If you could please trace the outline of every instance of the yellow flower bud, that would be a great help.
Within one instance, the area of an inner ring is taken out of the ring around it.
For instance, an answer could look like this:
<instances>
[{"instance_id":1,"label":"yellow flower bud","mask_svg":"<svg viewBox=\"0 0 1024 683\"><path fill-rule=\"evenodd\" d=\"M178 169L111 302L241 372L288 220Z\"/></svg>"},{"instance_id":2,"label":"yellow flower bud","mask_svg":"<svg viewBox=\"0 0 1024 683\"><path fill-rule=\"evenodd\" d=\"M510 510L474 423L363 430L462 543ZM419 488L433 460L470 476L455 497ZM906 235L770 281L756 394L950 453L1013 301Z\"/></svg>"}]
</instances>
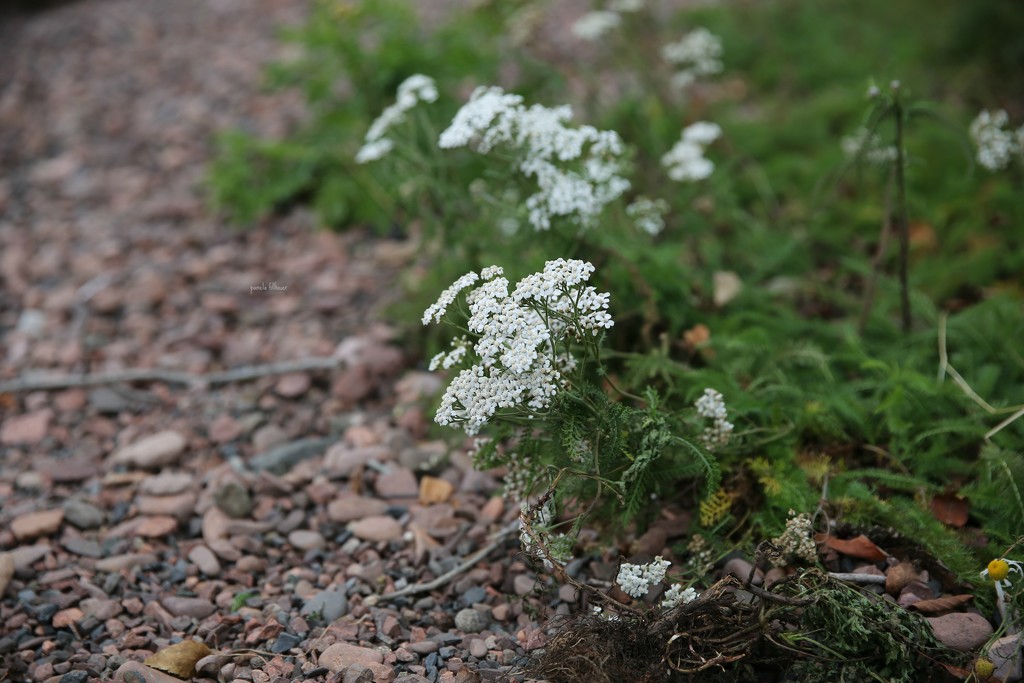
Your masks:
<instances>
[{"instance_id":1,"label":"yellow flower bud","mask_svg":"<svg viewBox=\"0 0 1024 683\"><path fill-rule=\"evenodd\" d=\"M994 559L989 563L987 567L989 578L995 581L1001 581L1007 578L1009 571L1009 565L1004 559Z\"/></svg>"},{"instance_id":2,"label":"yellow flower bud","mask_svg":"<svg viewBox=\"0 0 1024 683\"><path fill-rule=\"evenodd\" d=\"M992 675L994 671L994 666L993 662L986 658L978 658L975 663L974 668L974 672L978 678L983 681L989 679Z\"/></svg>"}]
</instances>

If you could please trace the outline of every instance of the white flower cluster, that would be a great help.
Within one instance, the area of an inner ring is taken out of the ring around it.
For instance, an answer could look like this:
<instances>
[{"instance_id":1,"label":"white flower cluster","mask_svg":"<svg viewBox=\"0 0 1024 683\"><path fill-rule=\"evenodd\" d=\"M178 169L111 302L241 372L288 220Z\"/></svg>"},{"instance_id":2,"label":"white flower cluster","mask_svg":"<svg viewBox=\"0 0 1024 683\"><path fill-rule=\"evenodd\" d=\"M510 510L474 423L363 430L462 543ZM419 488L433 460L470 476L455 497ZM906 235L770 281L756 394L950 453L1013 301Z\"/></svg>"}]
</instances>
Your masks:
<instances>
[{"instance_id":1,"label":"white flower cluster","mask_svg":"<svg viewBox=\"0 0 1024 683\"><path fill-rule=\"evenodd\" d=\"M714 169L714 163L703 156L705 148L721 136L721 129L717 124L706 122L697 122L687 127L682 131L681 138L668 153L662 157L661 163L668 171L669 177L673 180L682 182L702 180L710 176Z\"/></svg>"},{"instance_id":2,"label":"white flower cluster","mask_svg":"<svg viewBox=\"0 0 1024 683\"><path fill-rule=\"evenodd\" d=\"M673 78L674 84L680 88L685 88L701 77L721 73L723 66L721 59L723 50L721 40L705 28L697 28L676 42L665 45L662 49L662 57L678 69Z\"/></svg>"},{"instance_id":3,"label":"white flower cluster","mask_svg":"<svg viewBox=\"0 0 1024 683\"><path fill-rule=\"evenodd\" d=\"M1006 129L1008 122L1008 114L1003 110L992 112L986 110L979 113L970 125L969 133L977 149L977 162L989 171L998 171L1007 167L1015 154L1024 156L1024 125L1015 132Z\"/></svg>"},{"instance_id":4,"label":"white flower cluster","mask_svg":"<svg viewBox=\"0 0 1024 683\"><path fill-rule=\"evenodd\" d=\"M790 510L785 529L782 535L772 539L772 543L780 548L780 554L771 558L772 564L776 566L786 566L793 561L802 561L808 563L814 563L817 559L817 550L813 538L812 520L808 514L804 513L797 515L794 510Z\"/></svg>"},{"instance_id":5,"label":"white flower cluster","mask_svg":"<svg viewBox=\"0 0 1024 683\"><path fill-rule=\"evenodd\" d=\"M652 236L660 234L665 226L664 216L668 211L668 203L662 199L653 200L647 197L639 196L630 204L626 208L626 214L635 220L637 228Z\"/></svg>"},{"instance_id":6,"label":"white flower cluster","mask_svg":"<svg viewBox=\"0 0 1024 683\"><path fill-rule=\"evenodd\" d=\"M393 127L405 120L405 113L414 108L420 101L431 103L437 100L438 93L434 79L420 74L416 74L408 78L398 86L396 102L384 110L372 124L364 139L364 144L355 157L356 162L361 164L380 159L393 149L394 141L384 135Z\"/></svg>"},{"instance_id":7,"label":"white flower cluster","mask_svg":"<svg viewBox=\"0 0 1024 683\"><path fill-rule=\"evenodd\" d=\"M671 609L679 605L688 603L696 599L699 596L694 588L689 587L684 590L681 584L674 584L665 592L659 606L664 609Z\"/></svg>"},{"instance_id":8,"label":"white flower cluster","mask_svg":"<svg viewBox=\"0 0 1024 683\"><path fill-rule=\"evenodd\" d=\"M592 42L597 40L610 31L619 27L623 20L618 12L603 10L589 12L574 22L571 28L572 33L579 39Z\"/></svg>"},{"instance_id":9,"label":"white flower cluster","mask_svg":"<svg viewBox=\"0 0 1024 683\"><path fill-rule=\"evenodd\" d=\"M897 159L898 153L894 145L883 146L877 133L862 127L855 133L842 139L841 146L846 156L852 159L857 158L862 158L873 164L881 165L893 162Z\"/></svg>"},{"instance_id":10,"label":"white flower cluster","mask_svg":"<svg viewBox=\"0 0 1024 683\"><path fill-rule=\"evenodd\" d=\"M664 579L666 571L671 564L668 560L663 560L661 556L657 556L654 561L644 565L637 565L629 563L623 563L620 567L616 581L623 591L632 597L639 598L644 596L653 584L659 583Z\"/></svg>"},{"instance_id":11,"label":"white flower cluster","mask_svg":"<svg viewBox=\"0 0 1024 683\"><path fill-rule=\"evenodd\" d=\"M423 313L422 324L440 320L459 292L477 282L481 283L465 295L469 312L468 329L479 336L472 348L479 362L461 371L446 389L435 417L437 424L460 424L467 434L474 435L498 409L526 406L532 413L546 408L562 382L563 372L574 367L574 359L556 354L556 348L568 335L579 339L588 334L595 335L615 324L607 310L610 296L583 285L594 271L593 265L584 261L558 259L546 263L542 272L532 274L519 281L511 293L502 269L496 266L462 276ZM439 354L432 359L431 368L450 367L463 361L468 351L469 341L457 340L452 351Z\"/></svg>"},{"instance_id":12,"label":"white flower cluster","mask_svg":"<svg viewBox=\"0 0 1024 683\"><path fill-rule=\"evenodd\" d=\"M727 420L727 411L722 394L712 388L706 388L703 395L696 401L695 408L700 416L713 421L712 425L705 429L702 438L704 445L710 450L727 443L735 426Z\"/></svg>"},{"instance_id":13,"label":"white flower cluster","mask_svg":"<svg viewBox=\"0 0 1024 683\"><path fill-rule=\"evenodd\" d=\"M586 125L574 129L567 126L572 117L572 108L566 105L553 108L536 105L524 107L521 96L505 93L500 87L479 87L456 115L451 124L440 136L439 146L446 149L473 145L478 153L486 154L498 146L507 146L518 153L518 169L526 177L535 179L539 191L526 199L530 222L537 231L550 229L552 217L563 216L584 227L591 227L605 206L630 188L629 181L621 176L624 144L615 131L601 131ZM565 168L565 163L578 160L577 169Z\"/></svg>"}]
</instances>

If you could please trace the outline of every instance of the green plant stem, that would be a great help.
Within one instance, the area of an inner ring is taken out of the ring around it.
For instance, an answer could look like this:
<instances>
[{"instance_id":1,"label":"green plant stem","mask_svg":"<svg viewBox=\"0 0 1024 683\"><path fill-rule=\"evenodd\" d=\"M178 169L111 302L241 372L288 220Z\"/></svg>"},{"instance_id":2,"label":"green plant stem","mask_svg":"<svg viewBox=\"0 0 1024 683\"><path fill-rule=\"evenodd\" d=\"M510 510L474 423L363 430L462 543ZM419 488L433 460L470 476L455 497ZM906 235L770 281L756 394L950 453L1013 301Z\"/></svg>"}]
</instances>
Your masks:
<instances>
[{"instance_id":1,"label":"green plant stem","mask_svg":"<svg viewBox=\"0 0 1024 683\"><path fill-rule=\"evenodd\" d=\"M903 108L898 96L894 100L893 113L895 120L895 144L897 153L896 164L897 211L896 220L900 245L899 268L899 279L901 291L901 307L902 329L904 334L909 334L911 326L911 314L908 279L909 245L909 224L906 194L905 165L905 159L903 133Z\"/></svg>"}]
</instances>

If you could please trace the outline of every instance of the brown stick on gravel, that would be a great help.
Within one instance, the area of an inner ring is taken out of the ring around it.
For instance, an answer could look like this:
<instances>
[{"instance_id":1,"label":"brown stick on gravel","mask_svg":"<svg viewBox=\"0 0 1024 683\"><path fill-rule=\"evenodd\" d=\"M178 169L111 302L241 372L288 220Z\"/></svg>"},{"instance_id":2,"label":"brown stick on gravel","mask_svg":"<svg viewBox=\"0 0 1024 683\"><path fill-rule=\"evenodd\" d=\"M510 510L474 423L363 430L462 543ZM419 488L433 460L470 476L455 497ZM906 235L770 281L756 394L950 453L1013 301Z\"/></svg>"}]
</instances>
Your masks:
<instances>
[{"instance_id":1,"label":"brown stick on gravel","mask_svg":"<svg viewBox=\"0 0 1024 683\"><path fill-rule=\"evenodd\" d=\"M35 376L31 374L22 378L0 383L0 393L6 393L103 385L125 382L160 382L200 388L212 385L246 381L262 377L314 370L336 369L343 363L342 359L331 357L315 357L262 365L244 366L230 370L203 374L148 368L139 368L107 373Z\"/></svg>"}]
</instances>

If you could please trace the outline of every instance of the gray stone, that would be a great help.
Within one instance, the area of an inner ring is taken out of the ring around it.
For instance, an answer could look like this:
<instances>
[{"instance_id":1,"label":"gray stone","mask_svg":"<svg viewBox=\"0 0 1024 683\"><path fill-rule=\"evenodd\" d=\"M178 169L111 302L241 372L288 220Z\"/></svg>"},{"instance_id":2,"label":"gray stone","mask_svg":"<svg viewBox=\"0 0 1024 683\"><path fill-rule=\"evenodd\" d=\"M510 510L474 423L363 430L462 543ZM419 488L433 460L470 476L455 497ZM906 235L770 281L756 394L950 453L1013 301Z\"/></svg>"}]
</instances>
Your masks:
<instances>
[{"instance_id":1,"label":"gray stone","mask_svg":"<svg viewBox=\"0 0 1024 683\"><path fill-rule=\"evenodd\" d=\"M514 592L518 595L526 595L532 593L538 583L534 576L526 574L520 574L515 577L513 581L513 586Z\"/></svg>"},{"instance_id":2,"label":"gray stone","mask_svg":"<svg viewBox=\"0 0 1024 683\"><path fill-rule=\"evenodd\" d=\"M374 683L375 678L373 670L364 664L354 663L345 668L342 680L342 683Z\"/></svg>"},{"instance_id":3,"label":"gray stone","mask_svg":"<svg viewBox=\"0 0 1024 683\"><path fill-rule=\"evenodd\" d=\"M301 461L320 456L336 440L328 438L308 438L275 447L268 451L256 455L249 462L250 467L257 470L266 470L279 475L286 473Z\"/></svg>"},{"instance_id":4,"label":"gray stone","mask_svg":"<svg viewBox=\"0 0 1024 683\"><path fill-rule=\"evenodd\" d=\"M214 494L214 500L216 505L231 518L244 518L250 515L253 505L249 492L237 482L229 481L217 489Z\"/></svg>"},{"instance_id":5,"label":"gray stone","mask_svg":"<svg viewBox=\"0 0 1024 683\"><path fill-rule=\"evenodd\" d=\"M187 446L187 441L183 435L173 430L166 430L141 439L113 453L110 459L113 464L128 464L144 469L156 469L176 462Z\"/></svg>"},{"instance_id":6,"label":"gray stone","mask_svg":"<svg viewBox=\"0 0 1024 683\"><path fill-rule=\"evenodd\" d=\"M455 624L457 628L467 633L476 633L486 628L487 624L487 620L482 613L472 608L464 608L457 613L455 617Z\"/></svg>"},{"instance_id":7,"label":"gray stone","mask_svg":"<svg viewBox=\"0 0 1024 683\"><path fill-rule=\"evenodd\" d=\"M732 575L744 582L749 578L752 569L754 573L751 584L758 587L764 583L764 573L759 569L755 569L752 563L741 557L733 557L726 562L723 568L723 575Z\"/></svg>"},{"instance_id":8,"label":"gray stone","mask_svg":"<svg viewBox=\"0 0 1024 683\"><path fill-rule=\"evenodd\" d=\"M102 557L103 553L101 545L95 541L81 537L71 537L61 541L61 545L69 551L77 555L86 557L97 558Z\"/></svg>"},{"instance_id":9,"label":"gray stone","mask_svg":"<svg viewBox=\"0 0 1024 683\"><path fill-rule=\"evenodd\" d=\"M419 492L419 486L415 476L411 470L403 467L395 467L389 472L379 475L375 484L375 489L379 497L390 498L412 498L417 496Z\"/></svg>"},{"instance_id":10,"label":"gray stone","mask_svg":"<svg viewBox=\"0 0 1024 683\"><path fill-rule=\"evenodd\" d=\"M201 598L197 598L177 596L166 596L161 598L160 602L167 611L174 616L185 616L196 619L204 619L215 611L216 607L211 601Z\"/></svg>"},{"instance_id":11,"label":"gray stone","mask_svg":"<svg viewBox=\"0 0 1024 683\"><path fill-rule=\"evenodd\" d=\"M1015 683L1022 680L1022 662L1024 662L1024 652L1021 647L1024 643L1024 638L1021 633L1005 636L995 641L988 652L989 659L993 662L995 669L994 676L1001 679L1005 683Z\"/></svg>"},{"instance_id":12,"label":"gray stone","mask_svg":"<svg viewBox=\"0 0 1024 683\"><path fill-rule=\"evenodd\" d=\"M189 560L202 572L208 576L215 576L219 574L221 570L221 565L213 551L205 545L200 544L193 547L190 551L188 555Z\"/></svg>"},{"instance_id":13,"label":"gray stone","mask_svg":"<svg viewBox=\"0 0 1024 683\"><path fill-rule=\"evenodd\" d=\"M93 529L102 526L106 519L105 513L94 505L77 498L68 499L63 505L64 517L70 524L80 529Z\"/></svg>"},{"instance_id":14,"label":"gray stone","mask_svg":"<svg viewBox=\"0 0 1024 683\"><path fill-rule=\"evenodd\" d=\"M936 617L926 618L932 627L936 640L951 648L963 652L971 651L984 644L994 631L991 625L982 615L968 612L959 612Z\"/></svg>"},{"instance_id":15,"label":"gray stone","mask_svg":"<svg viewBox=\"0 0 1024 683\"><path fill-rule=\"evenodd\" d=\"M465 607L469 607L476 603L481 603L485 601L487 596L486 591L484 588L475 585L464 592L460 600L461 604Z\"/></svg>"},{"instance_id":16,"label":"gray stone","mask_svg":"<svg viewBox=\"0 0 1024 683\"><path fill-rule=\"evenodd\" d=\"M291 545L301 550L310 550L320 548L324 546L326 542L322 535L316 531L306 530L294 530L288 536L288 540Z\"/></svg>"},{"instance_id":17,"label":"gray stone","mask_svg":"<svg viewBox=\"0 0 1024 683\"><path fill-rule=\"evenodd\" d=\"M183 472L163 472L157 475L150 476L143 480L139 486L140 493L156 496L168 496L182 493L194 488L196 484L193 476Z\"/></svg>"},{"instance_id":18,"label":"gray stone","mask_svg":"<svg viewBox=\"0 0 1024 683\"><path fill-rule=\"evenodd\" d=\"M331 623L343 616L348 611L348 602L345 594L337 591L329 590L320 592L306 600L300 612L304 616L318 615L327 623Z\"/></svg>"},{"instance_id":19,"label":"gray stone","mask_svg":"<svg viewBox=\"0 0 1024 683\"><path fill-rule=\"evenodd\" d=\"M297 647L301 643L303 639L296 635L288 633L281 633L270 647L272 653L281 654L287 652L293 648Z\"/></svg>"},{"instance_id":20,"label":"gray stone","mask_svg":"<svg viewBox=\"0 0 1024 683\"><path fill-rule=\"evenodd\" d=\"M129 403L122 394L107 387L100 387L90 391L88 395L88 399L91 409L103 415L117 414L129 408Z\"/></svg>"}]
</instances>

